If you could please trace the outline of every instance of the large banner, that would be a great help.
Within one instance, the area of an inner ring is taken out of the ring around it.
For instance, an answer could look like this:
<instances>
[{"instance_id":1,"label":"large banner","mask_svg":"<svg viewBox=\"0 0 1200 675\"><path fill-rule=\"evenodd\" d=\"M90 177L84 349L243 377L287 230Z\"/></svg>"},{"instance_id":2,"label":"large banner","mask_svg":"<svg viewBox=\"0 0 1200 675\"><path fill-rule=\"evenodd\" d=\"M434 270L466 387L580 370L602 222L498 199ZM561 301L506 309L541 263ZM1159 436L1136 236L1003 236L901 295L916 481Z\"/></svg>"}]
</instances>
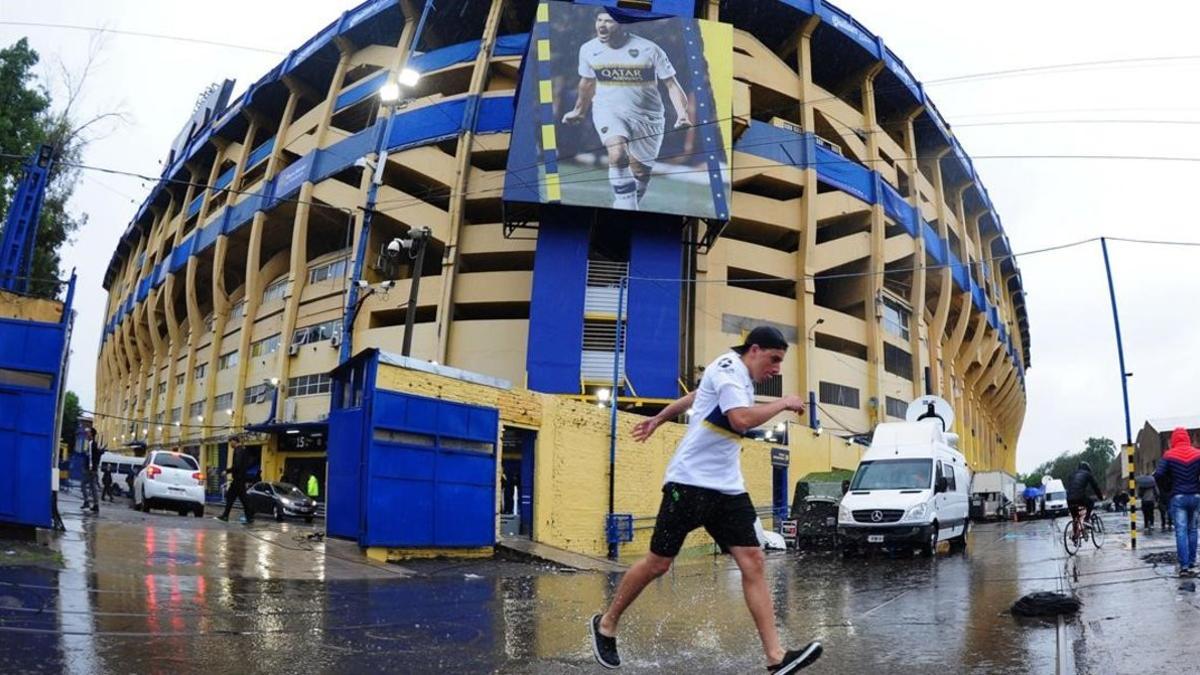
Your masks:
<instances>
[{"instance_id":1,"label":"large banner","mask_svg":"<svg viewBox=\"0 0 1200 675\"><path fill-rule=\"evenodd\" d=\"M666 18L628 22L626 11L552 1L540 3L524 67L508 160L504 197L508 201L551 203L674 214L721 220L729 219L732 92L732 26L688 18Z\"/></svg>"}]
</instances>

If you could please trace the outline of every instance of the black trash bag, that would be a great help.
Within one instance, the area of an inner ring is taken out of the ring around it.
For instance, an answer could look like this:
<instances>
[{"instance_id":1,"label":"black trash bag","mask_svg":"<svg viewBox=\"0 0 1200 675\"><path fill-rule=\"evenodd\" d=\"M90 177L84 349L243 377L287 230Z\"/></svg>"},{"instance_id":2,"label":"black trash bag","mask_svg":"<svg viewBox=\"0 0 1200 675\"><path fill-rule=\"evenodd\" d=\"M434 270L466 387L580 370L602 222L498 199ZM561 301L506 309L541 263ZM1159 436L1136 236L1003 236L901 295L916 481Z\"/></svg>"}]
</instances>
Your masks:
<instances>
[{"instance_id":1,"label":"black trash bag","mask_svg":"<svg viewBox=\"0 0 1200 675\"><path fill-rule=\"evenodd\" d=\"M1056 592L1036 592L1024 596L1014 603L1011 609L1013 615L1027 617L1050 617L1072 615L1078 612L1081 607L1081 602L1077 597Z\"/></svg>"}]
</instances>

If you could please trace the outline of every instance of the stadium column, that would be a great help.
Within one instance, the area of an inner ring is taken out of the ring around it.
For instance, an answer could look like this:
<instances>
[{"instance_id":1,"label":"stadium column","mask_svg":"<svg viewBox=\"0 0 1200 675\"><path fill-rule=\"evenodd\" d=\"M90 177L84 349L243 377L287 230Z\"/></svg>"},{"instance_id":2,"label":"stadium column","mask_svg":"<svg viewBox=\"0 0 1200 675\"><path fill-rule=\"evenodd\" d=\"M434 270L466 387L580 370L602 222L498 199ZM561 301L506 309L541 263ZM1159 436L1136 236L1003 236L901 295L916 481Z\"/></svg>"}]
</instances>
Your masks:
<instances>
[{"instance_id":1,"label":"stadium column","mask_svg":"<svg viewBox=\"0 0 1200 675\"><path fill-rule=\"evenodd\" d=\"M239 354L237 375L231 389L232 397L231 409L235 412L227 418L231 433L241 428L244 411L244 398L238 395L243 389L244 365L248 352L241 350L247 331L245 318L255 316L251 309L251 302L256 306L262 295L256 284L252 284L248 273L252 262L257 263L258 240L250 239L246 256L247 273L243 284L245 304L237 349ZM235 190L240 185L260 124L258 115L247 111L248 124L234 168L234 173L229 184ZM217 249L223 259L219 266L214 263L214 299L221 296L226 306L226 311L217 313L222 319L222 329L216 332L213 338L214 346L220 338L222 352L228 351L224 342L224 329L228 319L228 289L224 289L223 276L218 270L224 270L228 242L227 235L223 233L218 237L218 247L225 246L224 250ZM239 200L251 198L247 195L231 194L227 197L226 208L232 208ZM221 277L221 294L216 293L216 277ZM220 353L214 350L214 357Z\"/></svg>"},{"instance_id":2,"label":"stadium column","mask_svg":"<svg viewBox=\"0 0 1200 675\"><path fill-rule=\"evenodd\" d=\"M218 368L218 361L221 350L221 340L228 317L228 299L225 293L222 273L227 247L227 242L225 236L218 236L214 251L210 283L214 315L213 332L211 336L204 388L203 420L198 428L198 439L207 439L209 432L207 425L212 425L215 421L214 400ZM212 187L218 179L228 145L214 137L214 142L217 146L217 151L209 170L209 176L205 184L197 226L192 236L197 236L205 220L210 214L211 201L215 191ZM204 323L204 315L199 315L201 330L206 330ZM199 258L194 257L189 260L189 264ZM219 226L215 220L210 226Z\"/></svg>"},{"instance_id":3,"label":"stadium column","mask_svg":"<svg viewBox=\"0 0 1200 675\"><path fill-rule=\"evenodd\" d=\"M959 377L957 362L957 354L970 323L970 312L965 294L959 293L959 307L957 320L950 335L943 344L943 387L947 400L952 406L955 411L955 426L958 433L962 435L962 420L964 412L961 399L961 390L958 385Z\"/></svg>"},{"instance_id":4,"label":"stadium column","mask_svg":"<svg viewBox=\"0 0 1200 675\"><path fill-rule=\"evenodd\" d=\"M924 374L921 344L922 336L928 329L925 317L926 289L925 250L925 235L924 220L921 214L919 192L919 182L920 171L917 158L914 121L924 110L924 106L917 106L905 116L903 131L904 148L907 156L906 164L908 176L908 201L914 212L916 221L917 236L913 238L913 279L908 300L911 308L909 350L912 357L912 369L911 374L912 390L911 399L915 400L926 393L923 386Z\"/></svg>"},{"instance_id":5,"label":"stadium column","mask_svg":"<svg viewBox=\"0 0 1200 675\"><path fill-rule=\"evenodd\" d=\"M949 317L949 312L953 297L953 284L949 267L943 265L933 272L939 280L939 288L937 302L929 329L927 342L930 373L931 390L949 400L951 393L945 388L942 376L945 333ZM935 194L936 223L939 240L943 247L949 246L946 199L941 163L942 158L951 150L947 147L938 152L933 160L932 167L933 186ZM922 224L918 222L918 226L923 228Z\"/></svg>"},{"instance_id":6,"label":"stadium column","mask_svg":"<svg viewBox=\"0 0 1200 675\"><path fill-rule=\"evenodd\" d=\"M868 354L868 418L872 428L883 420L882 370L884 359L883 331L881 326L885 263L884 253L886 224L882 200L876 199L871 206L870 225L870 237L869 276L865 277L864 290L865 323ZM883 132L877 123L874 80L883 67L882 62L876 62L868 68L861 82L862 105L866 137L866 151L868 168L874 170L879 161L878 134Z\"/></svg>"},{"instance_id":7,"label":"stadium column","mask_svg":"<svg viewBox=\"0 0 1200 675\"><path fill-rule=\"evenodd\" d=\"M796 288L797 340L804 340L797 359L798 376L796 381L804 387L798 392L803 398L818 389L815 362L815 336L811 335L811 329L817 318L812 260L816 249L816 233L818 228L817 205L818 180L816 168L807 162L803 170L803 189L799 203L801 231L796 261ZM811 102L812 96L811 37L820 21L819 17L811 16L800 28L794 38L796 42L796 69L799 74L797 97L799 102L802 130L811 134L815 128L815 115Z\"/></svg>"},{"instance_id":8,"label":"stadium column","mask_svg":"<svg viewBox=\"0 0 1200 675\"><path fill-rule=\"evenodd\" d=\"M167 317L168 332L171 346L169 353L168 416L166 420L171 426L167 427L168 436L177 439L181 432L181 428L175 426L169 417L176 407L180 407L182 416L182 401L186 399L186 384L181 388L175 384L180 373L186 375L188 366L187 355L187 334L183 326L182 318L177 315L175 298L176 294L177 276L174 272L168 272L163 286L166 295L164 303ZM179 244L181 232L180 223L185 202L178 203L171 201L179 209L175 214L173 222L173 238L172 249ZM190 185L185 191L185 195L191 195ZM166 265L170 268L170 258L168 254ZM180 360L184 371L180 372Z\"/></svg>"},{"instance_id":9,"label":"stadium column","mask_svg":"<svg viewBox=\"0 0 1200 675\"><path fill-rule=\"evenodd\" d=\"M289 95L278 124L271 152L266 161L263 180L264 185L270 182L278 171L288 130L300 98L296 92L289 90ZM245 285L246 289L258 287L261 262L261 246L266 217L262 210L257 210L252 219L245 265ZM242 318L238 349L240 355L234 389L236 402L238 392L244 391L250 363L249 352L257 308L262 294L258 294L252 311L248 304ZM243 428L246 422L244 397L241 404L235 406L236 413L232 423L236 428ZM259 114L248 112L253 127L263 126L263 122L256 122ZM286 352L285 344L291 344L281 333L280 352Z\"/></svg>"},{"instance_id":10,"label":"stadium column","mask_svg":"<svg viewBox=\"0 0 1200 675\"><path fill-rule=\"evenodd\" d=\"M449 207L449 230L443 257L443 275L442 291L436 316L439 326L435 360L441 363L449 363L448 352L449 335L453 327L454 290L457 273L458 243L462 229L474 141L474 124L462 130L458 138L455 161L455 172ZM486 82L500 17L505 0L491 0L491 6L486 19L479 52L474 63L467 95L469 100L474 100L476 105Z\"/></svg>"},{"instance_id":11,"label":"stadium column","mask_svg":"<svg viewBox=\"0 0 1200 675\"><path fill-rule=\"evenodd\" d=\"M280 336L280 346L276 353L278 385L276 393L276 414L282 418L287 394L287 384L291 367L291 359L287 351L296 326L302 294L308 279L307 268L307 238L314 184L306 179L301 186L294 216L289 261L290 294L286 300ZM351 58L350 45L339 41L340 56L324 98L318 105L323 108L315 133L315 149L324 148L328 137L337 96L341 89ZM293 98L301 96L302 92L289 81L288 85ZM368 180L369 172L363 171L363 181ZM355 222L361 222L361 212Z\"/></svg>"},{"instance_id":12,"label":"stadium column","mask_svg":"<svg viewBox=\"0 0 1200 675\"><path fill-rule=\"evenodd\" d=\"M959 354L958 359L961 365L960 378L967 419L970 425L965 431L975 431L977 426L978 412L974 392L968 374L973 364L977 361L982 342L987 330L986 318L980 313L975 316L973 337ZM977 434L973 433L969 435L968 447L978 456ZM967 295L965 308L968 312L975 314L974 307Z\"/></svg>"}]
</instances>

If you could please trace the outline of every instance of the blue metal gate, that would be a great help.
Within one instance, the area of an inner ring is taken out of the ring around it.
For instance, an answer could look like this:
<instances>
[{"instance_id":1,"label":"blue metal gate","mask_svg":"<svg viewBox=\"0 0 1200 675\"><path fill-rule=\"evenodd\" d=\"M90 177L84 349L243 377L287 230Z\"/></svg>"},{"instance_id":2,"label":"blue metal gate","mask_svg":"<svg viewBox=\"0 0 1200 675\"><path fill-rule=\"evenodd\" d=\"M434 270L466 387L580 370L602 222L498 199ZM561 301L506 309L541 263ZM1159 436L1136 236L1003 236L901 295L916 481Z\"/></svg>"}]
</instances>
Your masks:
<instances>
[{"instance_id":1,"label":"blue metal gate","mask_svg":"<svg viewBox=\"0 0 1200 675\"><path fill-rule=\"evenodd\" d=\"M481 547L495 544L497 444L500 417L495 409L377 389L374 382L378 361L371 355L360 355L334 372L334 398L330 418L329 480L327 528L331 535L355 538L364 547Z\"/></svg>"}]
</instances>

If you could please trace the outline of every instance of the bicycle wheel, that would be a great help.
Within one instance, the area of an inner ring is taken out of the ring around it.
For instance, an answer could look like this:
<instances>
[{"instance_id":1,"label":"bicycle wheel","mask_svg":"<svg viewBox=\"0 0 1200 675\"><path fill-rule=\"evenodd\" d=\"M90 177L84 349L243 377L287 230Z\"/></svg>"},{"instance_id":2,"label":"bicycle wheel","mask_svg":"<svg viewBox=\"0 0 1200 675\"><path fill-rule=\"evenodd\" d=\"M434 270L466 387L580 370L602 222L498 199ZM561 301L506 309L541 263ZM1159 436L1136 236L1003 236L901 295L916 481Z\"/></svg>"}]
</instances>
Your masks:
<instances>
[{"instance_id":1,"label":"bicycle wheel","mask_svg":"<svg viewBox=\"0 0 1200 675\"><path fill-rule=\"evenodd\" d=\"M1096 549L1100 549L1103 545L1105 539L1106 533L1102 519L1097 514L1093 514L1093 516L1089 521L1092 530L1091 539L1093 544Z\"/></svg>"},{"instance_id":2,"label":"bicycle wheel","mask_svg":"<svg viewBox=\"0 0 1200 675\"><path fill-rule=\"evenodd\" d=\"M1079 550L1081 542L1080 537L1074 534L1073 521L1069 519L1066 524L1063 531L1063 544L1068 556L1074 556Z\"/></svg>"}]
</instances>

